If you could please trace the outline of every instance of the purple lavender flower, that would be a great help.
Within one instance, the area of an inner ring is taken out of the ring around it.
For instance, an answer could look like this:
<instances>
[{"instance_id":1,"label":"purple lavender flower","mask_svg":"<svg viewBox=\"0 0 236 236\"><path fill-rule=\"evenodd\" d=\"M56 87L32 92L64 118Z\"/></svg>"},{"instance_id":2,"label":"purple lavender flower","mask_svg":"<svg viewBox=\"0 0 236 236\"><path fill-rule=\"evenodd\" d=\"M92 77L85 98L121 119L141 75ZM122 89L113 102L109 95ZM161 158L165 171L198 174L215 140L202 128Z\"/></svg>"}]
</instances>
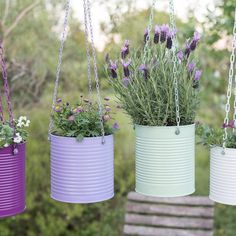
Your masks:
<instances>
[{"instance_id":1,"label":"purple lavender flower","mask_svg":"<svg viewBox=\"0 0 236 236\"><path fill-rule=\"evenodd\" d=\"M196 47L198 42L200 39L200 33L196 31L195 32L193 38L190 44L190 48L193 52L194 51Z\"/></svg>"},{"instance_id":2,"label":"purple lavender flower","mask_svg":"<svg viewBox=\"0 0 236 236\"><path fill-rule=\"evenodd\" d=\"M184 54L182 50L180 50L177 54L177 58L181 61L183 61L184 57Z\"/></svg>"},{"instance_id":3,"label":"purple lavender flower","mask_svg":"<svg viewBox=\"0 0 236 236\"><path fill-rule=\"evenodd\" d=\"M186 41L185 44L185 49L184 53L186 56L188 58L190 54L191 50L190 45L188 41Z\"/></svg>"},{"instance_id":4,"label":"purple lavender flower","mask_svg":"<svg viewBox=\"0 0 236 236\"><path fill-rule=\"evenodd\" d=\"M230 120L232 121L229 121L228 127L233 128L235 127L235 123L234 120Z\"/></svg>"},{"instance_id":5,"label":"purple lavender flower","mask_svg":"<svg viewBox=\"0 0 236 236\"><path fill-rule=\"evenodd\" d=\"M149 38L149 33L148 29L145 29L144 36L144 43L146 44Z\"/></svg>"},{"instance_id":6,"label":"purple lavender flower","mask_svg":"<svg viewBox=\"0 0 236 236\"><path fill-rule=\"evenodd\" d=\"M188 72L191 73L192 73L195 67L195 63L194 62L190 62L188 65Z\"/></svg>"},{"instance_id":7,"label":"purple lavender flower","mask_svg":"<svg viewBox=\"0 0 236 236\"><path fill-rule=\"evenodd\" d=\"M56 103L61 103L62 101L61 97L60 99L59 97L56 101Z\"/></svg>"},{"instance_id":8,"label":"purple lavender flower","mask_svg":"<svg viewBox=\"0 0 236 236\"><path fill-rule=\"evenodd\" d=\"M105 110L107 111L111 111L111 107L109 105L105 105Z\"/></svg>"},{"instance_id":9,"label":"purple lavender flower","mask_svg":"<svg viewBox=\"0 0 236 236\"><path fill-rule=\"evenodd\" d=\"M148 70L145 64L141 64L139 68L139 70L143 72L145 80L147 80L149 76Z\"/></svg>"},{"instance_id":10,"label":"purple lavender flower","mask_svg":"<svg viewBox=\"0 0 236 236\"><path fill-rule=\"evenodd\" d=\"M202 71L200 70L196 70L194 78L195 81L199 81L201 77L202 73Z\"/></svg>"},{"instance_id":11,"label":"purple lavender flower","mask_svg":"<svg viewBox=\"0 0 236 236\"><path fill-rule=\"evenodd\" d=\"M227 124L225 123L223 123L222 126L222 128L227 128Z\"/></svg>"},{"instance_id":12,"label":"purple lavender flower","mask_svg":"<svg viewBox=\"0 0 236 236\"><path fill-rule=\"evenodd\" d=\"M117 78L117 71L116 73L117 67L117 61L114 61L114 62L110 60L110 63L109 68L111 73L111 77L113 78Z\"/></svg>"},{"instance_id":13,"label":"purple lavender flower","mask_svg":"<svg viewBox=\"0 0 236 236\"><path fill-rule=\"evenodd\" d=\"M164 25L166 24L160 26L161 32L160 40L162 43L166 41L167 35L168 31L169 33L169 29L168 25Z\"/></svg>"},{"instance_id":14,"label":"purple lavender flower","mask_svg":"<svg viewBox=\"0 0 236 236\"><path fill-rule=\"evenodd\" d=\"M130 83L130 79L126 77L125 76L122 80L124 86L127 87L128 87L129 83Z\"/></svg>"},{"instance_id":15,"label":"purple lavender flower","mask_svg":"<svg viewBox=\"0 0 236 236\"><path fill-rule=\"evenodd\" d=\"M158 44L160 39L161 27L157 25L155 26L154 37L154 43L157 44Z\"/></svg>"},{"instance_id":16,"label":"purple lavender flower","mask_svg":"<svg viewBox=\"0 0 236 236\"><path fill-rule=\"evenodd\" d=\"M113 129L115 129L115 130L119 129L119 126L117 122L116 121L113 125Z\"/></svg>"},{"instance_id":17,"label":"purple lavender flower","mask_svg":"<svg viewBox=\"0 0 236 236\"><path fill-rule=\"evenodd\" d=\"M166 47L169 49L173 48L172 47L173 42L172 41L172 34L173 33L169 32L167 34Z\"/></svg>"},{"instance_id":18,"label":"purple lavender flower","mask_svg":"<svg viewBox=\"0 0 236 236\"><path fill-rule=\"evenodd\" d=\"M131 63L131 59L127 62L122 61L124 62L122 62L123 68L124 73L125 77L129 77L130 73L129 68L128 68Z\"/></svg>"}]
</instances>

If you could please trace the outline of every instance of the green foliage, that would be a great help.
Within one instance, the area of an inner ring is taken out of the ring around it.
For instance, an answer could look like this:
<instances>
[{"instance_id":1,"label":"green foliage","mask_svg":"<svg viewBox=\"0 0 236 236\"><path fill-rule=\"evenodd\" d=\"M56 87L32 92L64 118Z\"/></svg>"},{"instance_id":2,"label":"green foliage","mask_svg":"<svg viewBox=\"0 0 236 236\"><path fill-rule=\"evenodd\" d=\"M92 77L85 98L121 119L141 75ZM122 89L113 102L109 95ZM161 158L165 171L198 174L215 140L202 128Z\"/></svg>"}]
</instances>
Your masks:
<instances>
[{"instance_id":1,"label":"green foliage","mask_svg":"<svg viewBox=\"0 0 236 236\"><path fill-rule=\"evenodd\" d=\"M111 114L111 108L107 103L104 107L102 113L102 121L99 113L99 109L97 104L93 104L88 99L83 99L82 95L80 101L75 105L71 105L68 103L62 103L61 99L58 100L56 105L54 109L53 117L54 123L54 128L52 133L56 135L70 137L76 137L78 141L82 141L84 137L97 137L102 136L101 121L103 124L105 135L109 135L113 133L118 127L111 127L108 122L112 119Z\"/></svg>"},{"instance_id":2,"label":"green foliage","mask_svg":"<svg viewBox=\"0 0 236 236\"><path fill-rule=\"evenodd\" d=\"M4 122L0 123L0 148L7 147L14 143L19 143L26 142L28 135L28 131L27 133L26 127L30 127L29 126L30 121L25 117L23 117L21 116L18 120L14 120L15 132L16 136L14 138L14 129L10 126L9 122Z\"/></svg>"},{"instance_id":3,"label":"green foliage","mask_svg":"<svg viewBox=\"0 0 236 236\"><path fill-rule=\"evenodd\" d=\"M198 126L196 130L196 134L200 137L200 143L202 144L210 147L215 146L222 146L223 140L224 129L223 128L219 129L210 127L207 125L202 125L198 124ZM236 134L231 127L228 127L228 133L226 143L226 147L229 148L236 148Z\"/></svg>"},{"instance_id":4,"label":"green foliage","mask_svg":"<svg viewBox=\"0 0 236 236\"><path fill-rule=\"evenodd\" d=\"M120 63L111 61L108 63L107 70L110 83L114 89L126 112L132 117L133 123L142 125L159 126L171 126L176 124L176 115L175 98L172 51L167 48L167 40L164 43L150 44L148 50L146 61L143 65L144 49L139 49L131 53L129 62L124 62ZM190 56L184 55L182 60L179 60L177 67L178 73L177 77L178 81L180 113L181 121L182 125L192 124L194 121L197 107L199 102L198 97L199 78L195 79L198 70L195 65L191 72L189 70L190 63L192 63L192 52Z\"/></svg>"}]
</instances>

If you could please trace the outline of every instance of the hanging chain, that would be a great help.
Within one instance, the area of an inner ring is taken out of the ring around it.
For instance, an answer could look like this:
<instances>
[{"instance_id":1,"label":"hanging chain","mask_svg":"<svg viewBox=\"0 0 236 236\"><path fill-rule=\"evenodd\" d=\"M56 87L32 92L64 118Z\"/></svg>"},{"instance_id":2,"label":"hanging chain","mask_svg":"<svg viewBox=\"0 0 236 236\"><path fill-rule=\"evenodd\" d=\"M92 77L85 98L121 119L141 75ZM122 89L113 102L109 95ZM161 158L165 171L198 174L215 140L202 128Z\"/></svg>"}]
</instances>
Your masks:
<instances>
[{"instance_id":1,"label":"hanging chain","mask_svg":"<svg viewBox=\"0 0 236 236\"><path fill-rule=\"evenodd\" d=\"M234 126L236 123L236 72L234 75L234 115L233 113ZM232 49L236 51L236 7L235 10L235 19L233 31L233 48L235 49ZM235 58L234 59L232 58L229 59L235 62ZM233 132L235 132L235 128L233 128ZM235 57L235 53L234 52L234 57Z\"/></svg>"},{"instance_id":2,"label":"hanging chain","mask_svg":"<svg viewBox=\"0 0 236 236\"><path fill-rule=\"evenodd\" d=\"M171 34L173 44L172 49L173 66L173 70L174 88L175 97L176 115L176 119L177 125L176 134L178 135L180 132L179 128L180 122L179 104L179 100L178 81L178 71L177 66L178 62L176 53L177 47L177 40L175 14L174 4L173 0L169 0L170 21L171 30L172 32L172 36Z\"/></svg>"},{"instance_id":3,"label":"hanging chain","mask_svg":"<svg viewBox=\"0 0 236 236\"><path fill-rule=\"evenodd\" d=\"M232 87L232 83L234 72L235 55L236 49L236 9L235 11L235 17L233 31L232 51L230 58L230 66L228 78L227 97L227 101L225 106L225 110L226 114L224 120L224 125L223 144L223 149L222 154L225 154L226 143L228 135L227 131L227 127L229 123L230 102ZM235 97L234 103L234 107L236 110L236 99ZM234 113L234 120L235 118L235 111ZM236 93L236 88L235 90L235 95ZM236 83L236 78L235 81Z\"/></svg>"},{"instance_id":4,"label":"hanging chain","mask_svg":"<svg viewBox=\"0 0 236 236\"><path fill-rule=\"evenodd\" d=\"M67 2L65 10L65 16L63 26L63 30L62 35L61 42L59 50L58 63L57 65L56 76L55 84L53 96L53 101L51 110L51 114L49 126L49 130L48 137L50 141L50 135L52 131L53 125L53 113L55 106L58 94L58 89L60 77L61 68L63 51L66 38L66 34L68 23L69 14L70 10L70 0L67 0Z\"/></svg>"},{"instance_id":5,"label":"hanging chain","mask_svg":"<svg viewBox=\"0 0 236 236\"><path fill-rule=\"evenodd\" d=\"M1 62L2 70L3 82L5 94L7 103L7 107L9 116L9 122L11 127L15 130L14 127L14 121L11 102L10 96L10 92L8 82L7 74L6 63L4 57L4 53L2 45L0 45L0 52ZM3 121L3 110L1 106L1 118ZM2 107L2 104L1 105Z\"/></svg>"},{"instance_id":6,"label":"hanging chain","mask_svg":"<svg viewBox=\"0 0 236 236\"><path fill-rule=\"evenodd\" d=\"M94 43L93 30L91 15L91 11L90 2L89 0L86 0L87 4L88 21L89 25L90 34L91 40L92 53L93 59L93 63L95 79L96 84L97 98L99 111L101 128L102 136L102 144L106 143L105 142L105 134L103 122L103 107L100 94L100 87L99 82L97 65L96 58L96 52Z\"/></svg>"},{"instance_id":7,"label":"hanging chain","mask_svg":"<svg viewBox=\"0 0 236 236\"><path fill-rule=\"evenodd\" d=\"M87 66L87 71L88 85L90 100L92 97L92 87L91 70L91 61L90 56L89 39L88 24L87 20L88 21L87 9L86 5L86 0L83 0L84 16L85 33L86 50Z\"/></svg>"},{"instance_id":8,"label":"hanging chain","mask_svg":"<svg viewBox=\"0 0 236 236\"><path fill-rule=\"evenodd\" d=\"M2 98L2 97L0 92L0 120L1 122L4 121L3 109ZM4 75L4 70L3 66L4 68L3 64L4 66L3 54L3 50L2 43L0 43L0 55L1 59L2 71L2 75Z\"/></svg>"},{"instance_id":9,"label":"hanging chain","mask_svg":"<svg viewBox=\"0 0 236 236\"><path fill-rule=\"evenodd\" d=\"M148 35L145 43L144 50L143 59L143 63L146 64L148 57L149 49L150 39L150 35L153 25L154 12L156 3L157 0L153 0L150 13L148 26L147 31Z\"/></svg>"}]
</instances>

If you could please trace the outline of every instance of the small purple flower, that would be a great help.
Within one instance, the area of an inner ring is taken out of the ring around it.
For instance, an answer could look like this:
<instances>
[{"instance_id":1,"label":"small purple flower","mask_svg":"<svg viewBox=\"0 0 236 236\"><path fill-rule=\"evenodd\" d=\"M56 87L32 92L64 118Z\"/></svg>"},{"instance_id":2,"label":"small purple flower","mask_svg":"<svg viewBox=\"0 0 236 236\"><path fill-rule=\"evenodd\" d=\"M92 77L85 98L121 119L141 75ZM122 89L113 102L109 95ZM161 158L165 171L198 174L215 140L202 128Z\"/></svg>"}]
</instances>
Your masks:
<instances>
[{"instance_id":1,"label":"small purple flower","mask_svg":"<svg viewBox=\"0 0 236 236\"><path fill-rule=\"evenodd\" d=\"M103 119L105 122L110 120L111 119L110 115L107 114L103 116Z\"/></svg>"},{"instance_id":2,"label":"small purple flower","mask_svg":"<svg viewBox=\"0 0 236 236\"><path fill-rule=\"evenodd\" d=\"M117 78L117 71L116 73L117 67L117 61L114 61L114 62L110 60L110 63L109 68L111 72L111 77L113 78Z\"/></svg>"},{"instance_id":3,"label":"small purple flower","mask_svg":"<svg viewBox=\"0 0 236 236\"><path fill-rule=\"evenodd\" d=\"M115 130L119 129L119 126L117 122L116 121L113 125L113 129L115 129Z\"/></svg>"},{"instance_id":4,"label":"small purple flower","mask_svg":"<svg viewBox=\"0 0 236 236\"><path fill-rule=\"evenodd\" d=\"M54 108L55 113L56 112L60 112L62 109L62 107L58 105L57 104Z\"/></svg>"},{"instance_id":5,"label":"small purple flower","mask_svg":"<svg viewBox=\"0 0 236 236\"><path fill-rule=\"evenodd\" d=\"M180 50L177 54L177 58L181 61L183 61L184 57L184 54L182 50Z\"/></svg>"},{"instance_id":6,"label":"small purple flower","mask_svg":"<svg viewBox=\"0 0 236 236\"><path fill-rule=\"evenodd\" d=\"M123 85L126 87L128 87L129 83L130 83L130 79L126 77L125 76L122 80Z\"/></svg>"},{"instance_id":7,"label":"small purple flower","mask_svg":"<svg viewBox=\"0 0 236 236\"><path fill-rule=\"evenodd\" d=\"M109 105L105 105L105 110L107 111L111 111L111 107Z\"/></svg>"},{"instance_id":8,"label":"small purple flower","mask_svg":"<svg viewBox=\"0 0 236 236\"><path fill-rule=\"evenodd\" d=\"M169 33L169 29L168 25L164 25L166 24L160 26L161 32L160 40L162 43L166 41L167 35L168 31Z\"/></svg>"},{"instance_id":9,"label":"small purple flower","mask_svg":"<svg viewBox=\"0 0 236 236\"><path fill-rule=\"evenodd\" d=\"M72 115L68 117L68 121L74 121L75 120L75 116L73 115Z\"/></svg>"},{"instance_id":10,"label":"small purple flower","mask_svg":"<svg viewBox=\"0 0 236 236\"><path fill-rule=\"evenodd\" d=\"M145 29L144 36L144 43L146 44L149 38L149 33L148 29Z\"/></svg>"},{"instance_id":11,"label":"small purple flower","mask_svg":"<svg viewBox=\"0 0 236 236\"><path fill-rule=\"evenodd\" d=\"M188 41L186 41L185 44L185 51L184 53L188 59L189 56L191 51L190 45Z\"/></svg>"},{"instance_id":12,"label":"small purple flower","mask_svg":"<svg viewBox=\"0 0 236 236\"><path fill-rule=\"evenodd\" d=\"M202 73L202 71L200 70L196 70L194 78L195 81L199 81L201 77Z\"/></svg>"},{"instance_id":13,"label":"small purple flower","mask_svg":"<svg viewBox=\"0 0 236 236\"><path fill-rule=\"evenodd\" d=\"M147 80L149 75L148 70L145 64L141 64L139 68L139 70L143 72L145 80Z\"/></svg>"},{"instance_id":14,"label":"small purple flower","mask_svg":"<svg viewBox=\"0 0 236 236\"><path fill-rule=\"evenodd\" d=\"M60 99L59 97L56 101L56 103L61 103L62 101L61 97Z\"/></svg>"},{"instance_id":15,"label":"small purple flower","mask_svg":"<svg viewBox=\"0 0 236 236\"><path fill-rule=\"evenodd\" d=\"M196 31L195 32L193 38L190 44L190 48L193 52L194 51L196 47L198 42L199 42L200 38L200 33Z\"/></svg>"},{"instance_id":16,"label":"small purple flower","mask_svg":"<svg viewBox=\"0 0 236 236\"><path fill-rule=\"evenodd\" d=\"M234 128L235 127L235 123L234 120L230 120L232 121L229 121L228 127L230 128Z\"/></svg>"},{"instance_id":17,"label":"small purple flower","mask_svg":"<svg viewBox=\"0 0 236 236\"><path fill-rule=\"evenodd\" d=\"M173 42L172 41L172 33L170 32L168 32L167 35L166 47L169 49L173 48L172 47Z\"/></svg>"},{"instance_id":18,"label":"small purple flower","mask_svg":"<svg viewBox=\"0 0 236 236\"><path fill-rule=\"evenodd\" d=\"M195 63L193 62L192 62L188 64L188 72L191 73L192 73L195 67Z\"/></svg>"},{"instance_id":19,"label":"small purple flower","mask_svg":"<svg viewBox=\"0 0 236 236\"><path fill-rule=\"evenodd\" d=\"M155 26L154 37L154 43L157 44L158 44L160 39L161 27L157 25Z\"/></svg>"},{"instance_id":20,"label":"small purple flower","mask_svg":"<svg viewBox=\"0 0 236 236\"><path fill-rule=\"evenodd\" d=\"M111 99L109 97L105 97L104 99L105 101L109 101Z\"/></svg>"},{"instance_id":21,"label":"small purple flower","mask_svg":"<svg viewBox=\"0 0 236 236\"><path fill-rule=\"evenodd\" d=\"M122 62L123 68L124 73L125 77L129 77L130 73L129 68L128 68L131 63L131 59L127 62L122 61L124 62Z\"/></svg>"}]
</instances>

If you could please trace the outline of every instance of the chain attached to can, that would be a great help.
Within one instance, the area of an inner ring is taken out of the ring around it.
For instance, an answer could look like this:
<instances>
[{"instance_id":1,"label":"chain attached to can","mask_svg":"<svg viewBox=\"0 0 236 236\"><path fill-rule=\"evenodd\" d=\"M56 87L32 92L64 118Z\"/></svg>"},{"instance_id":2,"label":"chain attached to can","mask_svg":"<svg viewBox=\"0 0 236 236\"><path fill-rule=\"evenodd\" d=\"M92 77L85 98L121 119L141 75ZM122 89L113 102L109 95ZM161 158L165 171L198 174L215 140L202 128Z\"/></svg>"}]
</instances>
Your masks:
<instances>
[{"instance_id":1,"label":"chain attached to can","mask_svg":"<svg viewBox=\"0 0 236 236\"><path fill-rule=\"evenodd\" d=\"M223 140L223 148L222 152L223 156L225 154L226 144L228 136L227 130L229 122L230 103L230 101L232 93L232 82L234 74L235 57L236 49L236 7L235 10L235 17L234 22L233 33L232 50L230 58L230 67L228 77L227 97L227 99L225 107L224 129ZM234 116L233 119L235 124L236 118L236 74L235 76L235 86L234 93L235 97L234 102Z\"/></svg>"}]
</instances>

